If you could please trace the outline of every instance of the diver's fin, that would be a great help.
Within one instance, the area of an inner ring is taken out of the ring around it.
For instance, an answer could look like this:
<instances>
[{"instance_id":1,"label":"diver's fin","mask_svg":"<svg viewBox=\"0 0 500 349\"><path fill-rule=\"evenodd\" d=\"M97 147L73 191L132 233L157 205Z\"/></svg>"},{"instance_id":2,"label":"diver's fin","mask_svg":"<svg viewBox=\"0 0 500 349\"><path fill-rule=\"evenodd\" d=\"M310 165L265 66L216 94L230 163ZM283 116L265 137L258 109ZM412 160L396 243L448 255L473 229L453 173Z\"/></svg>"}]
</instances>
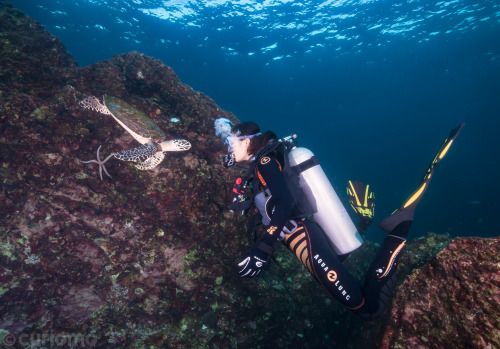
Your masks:
<instances>
[{"instance_id":1,"label":"diver's fin","mask_svg":"<svg viewBox=\"0 0 500 349\"><path fill-rule=\"evenodd\" d=\"M457 128L453 129L447 139L442 144L434 159L431 163L428 169L424 175L421 183L417 189L405 200L405 202L388 217L382 221L379 225L381 229L389 233L393 231L393 229L401 223L407 221L412 221L415 209L427 188L433 174L434 167L441 161L448 151L453 142L466 123L461 123Z\"/></svg>"},{"instance_id":2,"label":"diver's fin","mask_svg":"<svg viewBox=\"0 0 500 349\"><path fill-rule=\"evenodd\" d=\"M375 204L375 196L369 185L359 181L353 181L349 180L347 186L347 192L349 200L351 206L360 219L359 223L357 225L358 230L362 235L373 221Z\"/></svg>"}]
</instances>

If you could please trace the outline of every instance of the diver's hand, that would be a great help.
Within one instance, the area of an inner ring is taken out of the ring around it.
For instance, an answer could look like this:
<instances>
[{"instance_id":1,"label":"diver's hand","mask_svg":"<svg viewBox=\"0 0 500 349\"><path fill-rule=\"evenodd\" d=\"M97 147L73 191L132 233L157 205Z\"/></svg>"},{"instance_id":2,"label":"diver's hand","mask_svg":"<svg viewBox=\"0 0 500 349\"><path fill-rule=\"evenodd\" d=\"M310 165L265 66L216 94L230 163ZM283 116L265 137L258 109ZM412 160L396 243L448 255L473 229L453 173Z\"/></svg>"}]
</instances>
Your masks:
<instances>
[{"instance_id":1,"label":"diver's hand","mask_svg":"<svg viewBox=\"0 0 500 349\"><path fill-rule=\"evenodd\" d=\"M243 268L239 271L239 275L243 278L250 278L258 275L266 264L269 257L269 255L260 249L255 247L250 251L238 265Z\"/></svg>"}]
</instances>

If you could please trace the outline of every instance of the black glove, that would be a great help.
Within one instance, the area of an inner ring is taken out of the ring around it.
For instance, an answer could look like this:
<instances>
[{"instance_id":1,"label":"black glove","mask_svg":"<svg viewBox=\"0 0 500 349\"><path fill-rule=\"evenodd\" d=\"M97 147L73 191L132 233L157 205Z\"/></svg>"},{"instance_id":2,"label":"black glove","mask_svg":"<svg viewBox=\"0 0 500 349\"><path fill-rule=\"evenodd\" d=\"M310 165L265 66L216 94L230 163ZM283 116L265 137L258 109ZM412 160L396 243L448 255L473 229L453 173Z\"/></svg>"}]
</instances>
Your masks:
<instances>
[{"instance_id":1,"label":"black glove","mask_svg":"<svg viewBox=\"0 0 500 349\"><path fill-rule=\"evenodd\" d=\"M269 257L269 254L256 247L248 253L238 265L243 268L238 272L242 278L250 278L258 275L266 264Z\"/></svg>"}]
</instances>

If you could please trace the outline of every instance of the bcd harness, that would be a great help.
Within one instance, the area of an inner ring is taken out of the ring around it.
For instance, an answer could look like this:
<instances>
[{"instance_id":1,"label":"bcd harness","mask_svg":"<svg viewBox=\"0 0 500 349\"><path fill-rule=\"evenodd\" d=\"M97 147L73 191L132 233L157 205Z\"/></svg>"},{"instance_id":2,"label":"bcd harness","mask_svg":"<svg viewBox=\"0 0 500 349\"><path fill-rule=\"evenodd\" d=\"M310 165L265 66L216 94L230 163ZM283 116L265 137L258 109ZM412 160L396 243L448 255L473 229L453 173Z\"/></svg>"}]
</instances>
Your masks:
<instances>
[{"instance_id":1,"label":"bcd harness","mask_svg":"<svg viewBox=\"0 0 500 349\"><path fill-rule=\"evenodd\" d=\"M319 164L319 160L314 156L310 159L296 166L290 166L288 155L289 151L298 145L293 140L281 141L271 140L268 144L249 160L250 166L243 180L239 177L233 190L235 196L230 207L230 212L239 212L243 215L247 213L254 203L259 212L250 219L247 229L248 234L255 233L256 229L260 222L265 225L269 224L274 207L270 207L272 194L265 184L259 178L257 171L258 160L267 155L274 156L281 166L284 178L293 200L293 206L292 211L284 227L283 232L288 233L292 232L297 226L296 220L301 220L313 214L316 210L316 202L310 203L299 184L299 177L301 173L314 166ZM251 191L251 195L245 195L247 186L250 186ZM262 191L256 194L260 187L262 187Z\"/></svg>"}]
</instances>

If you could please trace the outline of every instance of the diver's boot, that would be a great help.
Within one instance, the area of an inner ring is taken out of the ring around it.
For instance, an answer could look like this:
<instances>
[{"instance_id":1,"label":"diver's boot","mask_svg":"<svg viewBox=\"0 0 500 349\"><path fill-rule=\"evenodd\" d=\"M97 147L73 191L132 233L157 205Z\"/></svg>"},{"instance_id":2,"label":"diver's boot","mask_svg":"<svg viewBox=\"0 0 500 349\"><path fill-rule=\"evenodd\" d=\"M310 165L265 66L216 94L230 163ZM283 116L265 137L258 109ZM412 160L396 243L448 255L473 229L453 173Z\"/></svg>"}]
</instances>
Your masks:
<instances>
[{"instance_id":1,"label":"diver's boot","mask_svg":"<svg viewBox=\"0 0 500 349\"><path fill-rule=\"evenodd\" d=\"M424 175L421 183L417 190L409 196L401 206L388 217L382 221L379 225L380 228L389 234L398 236L402 238L406 238L413 218L415 209L427 188L433 174L434 168L442 159L445 156L451 145L465 124L463 123L456 128L453 129L447 139L442 144L437 154ZM401 224L406 222L411 222L408 224Z\"/></svg>"},{"instance_id":2,"label":"diver's boot","mask_svg":"<svg viewBox=\"0 0 500 349\"><path fill-rule=\"evenodd\" d=\"M363 183L359 181L353 181L349 180L347 186L347 192L350 204L353 209L360 219L356 226L359 232L363 235L367 228L372 224L374 215L375 201L375 197L373 192L368 184Z\"/></svg>"}]
</instances>

